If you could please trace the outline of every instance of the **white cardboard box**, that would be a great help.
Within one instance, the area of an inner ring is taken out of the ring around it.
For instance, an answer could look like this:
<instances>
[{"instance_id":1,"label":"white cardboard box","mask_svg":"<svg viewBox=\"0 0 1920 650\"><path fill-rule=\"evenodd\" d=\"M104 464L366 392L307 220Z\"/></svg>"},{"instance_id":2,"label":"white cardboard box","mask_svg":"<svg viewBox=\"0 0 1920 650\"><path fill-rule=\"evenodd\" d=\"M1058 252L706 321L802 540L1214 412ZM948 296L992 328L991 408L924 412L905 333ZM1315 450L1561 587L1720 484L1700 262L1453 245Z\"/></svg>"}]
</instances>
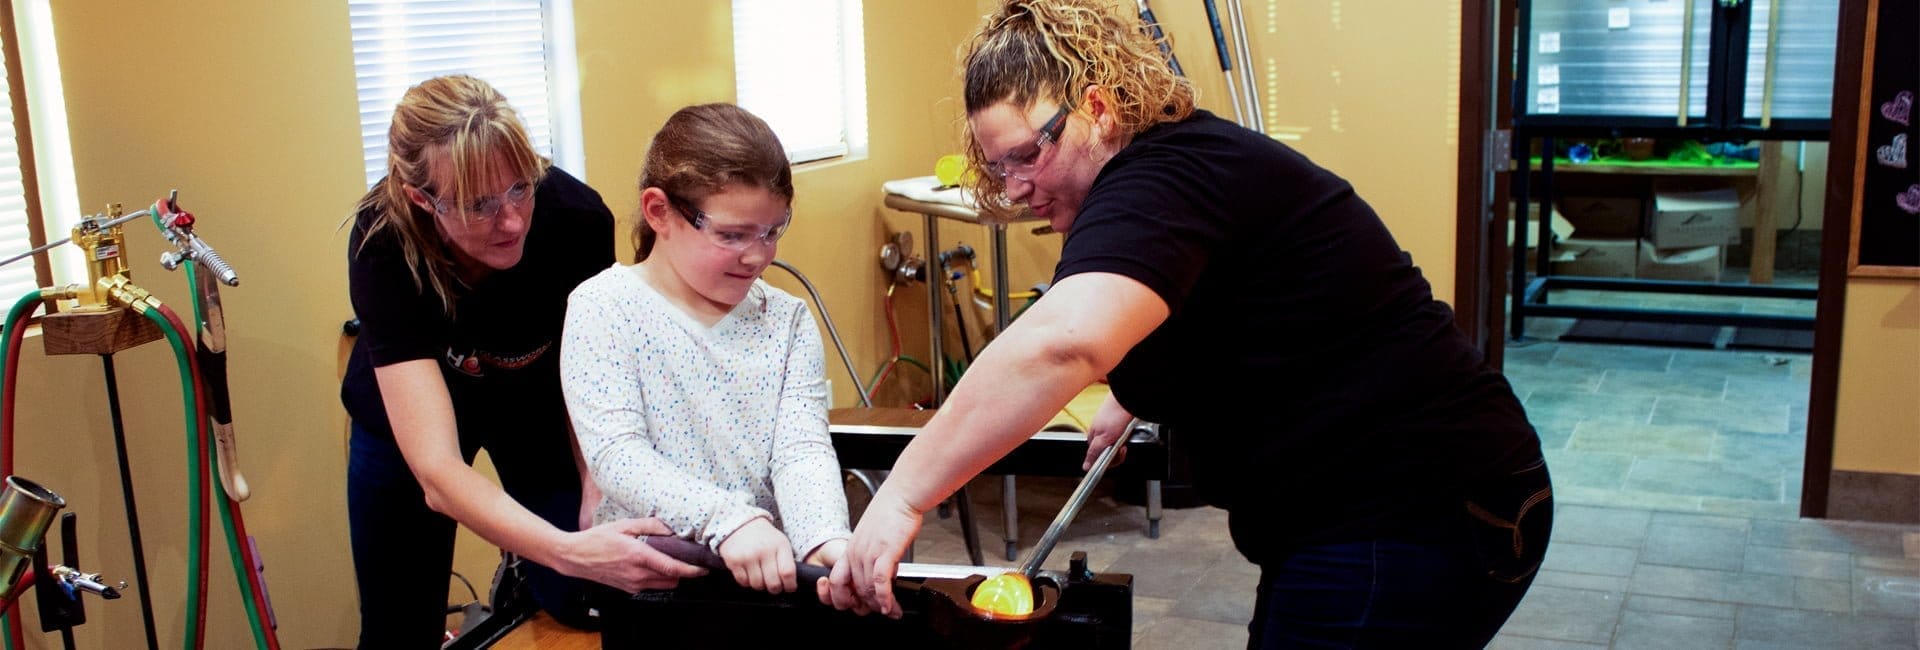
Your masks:
<instances>
[{"instance_id":1,"label":"white cardboard box","mask_svg":"<svg viewBox=\"0 0 1920 650\"><path fill-rule=\"evenodd\" d=\"M1552 241L1558 241L1566 239L1575 232L1575 225L1562 216L1559 210L1554 210L1549 224L1553 234ZM1540 224L1538 217L1538 210L1537 206L1530 206L1529 212L1527 241L1530 247L1537 247ZM1508 223L1507 240L1507 245L1511 247L1516 229L1514 220L1510 219Z\"/></svg>"},{"instance_id":2,"label":"white cardboard box","mask_svg":"<svg viewBox=\"0 0 1920 650\"><path fill-rule=\"evenodd\" d=\"M1725 263L1724 246L1719 245L1671 249L1656 248L1651 242L1642 240L1640 244L1637 265L1637 276L1642 279L1711 282L1718 282Z\"/></svg>"},{"instance_id":3,"label":"white cardboard box","mask_svg":"<svg viewBox=\"0 0 1920 650\"><path fill-rule=\"evenodd\" d=\"M1738 192L1730 187L1713 189L1680 191L1656 189L1652 216L1649 220L1647 238L1656 248L1667 249L1738 244L1740 240L1739 218L1741 209L1741 200Z\"/></svg>"},{"instance_id":4,"label":"white cardboard box","mask_svg":"<svg viewBox=\"0 0 1920 650\"><path fill-rule=\"evenodd\" d=\"M1595 277L1635 278L1637 260L1640 248L1638 239L1600 239L1570 238L1562 241L1556 253L1554 268L1554 274ZM1560 260L1568 257L1572 259Z\"/></svg>"},{"instance_id":5,"label":"white cardboard box","mask_svg":"<svg viewBox=\"0 0 1920 650\"><path fill-rule=\"evenodd\" d=\"M1637 238L1641 235L1643 213L1645 209L1645 197L1593 196L1568 196L1560 199L1558 209L1574 227L1576 234L1583 238Z\"/></svg>"}]
</instances>

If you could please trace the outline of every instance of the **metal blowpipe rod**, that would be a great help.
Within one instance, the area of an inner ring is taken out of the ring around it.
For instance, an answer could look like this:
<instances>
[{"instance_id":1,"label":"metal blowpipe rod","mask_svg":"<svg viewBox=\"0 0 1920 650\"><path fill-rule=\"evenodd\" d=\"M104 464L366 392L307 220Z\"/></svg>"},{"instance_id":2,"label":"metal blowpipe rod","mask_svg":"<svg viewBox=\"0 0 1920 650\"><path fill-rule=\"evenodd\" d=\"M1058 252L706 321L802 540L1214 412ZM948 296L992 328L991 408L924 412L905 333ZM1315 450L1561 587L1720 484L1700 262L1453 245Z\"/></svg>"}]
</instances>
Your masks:
<instances>
[{"instance_id":1,"label":"metal blowpipe rod","mask_svg":"<svg viewBox=\"0 0 1920 650\"><path fill-rule=\"evenodd\" d=\"M37 254L69 243L72 238L64 238L57 241L49 243L14 256L0 262L0 268L10 264ZM100 224L101 229L110 228L134 220L149 217L151 209L143 209Z\"/></svg>"},{"instance_id":2,"label":"metal blowpipe rod","mask_svg":"<svg viewBox=\"0 0 1920 650\"><path fill-rule=\"evenodd\" d=\"M1035 577L1039 569L1070 523L1089 497L1093 488L1099 481L1117 453L1129 440L1138 420L1130 422L1116 441L1101 453L1075 490L1062 510L1058 513L1026 562L1022 565L1021 574L1030 580Z\"/></svg>"}]
</instances>

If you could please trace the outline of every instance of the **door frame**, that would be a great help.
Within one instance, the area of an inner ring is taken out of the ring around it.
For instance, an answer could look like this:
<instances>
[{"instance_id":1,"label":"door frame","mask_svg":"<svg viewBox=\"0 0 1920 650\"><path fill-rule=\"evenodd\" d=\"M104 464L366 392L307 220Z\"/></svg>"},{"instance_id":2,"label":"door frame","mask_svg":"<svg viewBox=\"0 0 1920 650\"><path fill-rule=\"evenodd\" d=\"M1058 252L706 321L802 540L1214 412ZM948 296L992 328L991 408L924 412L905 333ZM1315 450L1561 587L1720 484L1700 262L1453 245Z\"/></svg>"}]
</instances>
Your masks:
<instances>
[{"instance_id":1,"label":"door frame","mask_svg":"<svg viewBox=\"0 0 1920 650\"><path fill-rule=\"evenodd\" d=\"M1511 151L1496 151L1498 143L1489 142L1490 130L1511 131L1511 65L1500 65L1499 51L1511 51L1514 2L1461 0L1461 41L1458 94L1455 289L1453 300L1457 326L1482 353L1489 367L1503 368L1506 313L1504 301L1498 298L1506 293L1506 271L1504 245L1509 208L1507 174L1495 171L1495 162L1511 159Z\"/></svg>"},{"instance_id":2,"label":"door frame","mask_svg":"<svg viewBox=\"0 0 1920 650\"><path fill-rule=\"evenodd\" d=\"M1828 162L1813 360L1811 370L1807 433L1800 515L1811 518L1826 518L1829 508L1842 339L1847 291L1849 247L1853 234L1853 189L1858 171L1856 153L1863 126L1859 120L1867 101L1861 94L1868 15L1872 4L1869 0L1840 0L1839 15Z\"/></svg>"},{"instance_id":3,"label":"door frame","mask_svg":"<svg viewBox=\"0 0 1920 650\"><path fill-rule=\"evenodd\" d=\"M1510 172L1494 172L1491 158L1489 149L1492 130L1511 131L1512 56L1517 4L1516 0L1462 0L1456 205L1455 326L1465 332L1495 370L1503 367L1505 341L1506 245L1502 245L1510 204ZM1869 0L1840 0L1834 99L1829 136L1829 156L1804 458L1800 516L1819 519L1827 516L1832 468L1841 344L1846 299L1848 244L1852 235L1852 188L1856 172L1851 153L1858 147L1860 77Z\"/></svg>"}]
</instances>

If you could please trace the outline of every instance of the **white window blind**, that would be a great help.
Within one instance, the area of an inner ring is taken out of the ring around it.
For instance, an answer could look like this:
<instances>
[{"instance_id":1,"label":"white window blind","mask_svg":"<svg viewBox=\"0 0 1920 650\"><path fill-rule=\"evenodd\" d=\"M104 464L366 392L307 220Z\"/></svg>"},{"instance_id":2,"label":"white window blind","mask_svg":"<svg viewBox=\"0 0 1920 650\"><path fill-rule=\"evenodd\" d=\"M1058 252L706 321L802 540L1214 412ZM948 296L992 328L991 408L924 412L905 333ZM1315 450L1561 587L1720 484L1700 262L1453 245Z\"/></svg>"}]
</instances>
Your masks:
<instances>
[{"instance_id":1,"label":"white window blind","mask_svg":"<svg viewBox=\"0 0 1920 650\"><path fill-rule=\"evenodd\" d=\"M0 93L0 123L4 123L0 159L5 171L0 176L0 238L4 239L0 260L30 249L26 234L22 170L12 111L13 91L24 88L32 138L32 165L37 183L41 228L48 240L66 239L73 225L83 217L78 195L50 0L15 0L14 5L17 44L23 80L8 80L6 93ZM49 249L50 275L55 285L84 280L87 274L85 257L78 247L68 245ZM33 264L23 260L0 268L0 295L18 296L33 287ZM14 278L26 278L15 285Z\"/></svg>"},{"instance_id":2,"label":"white window blind","mask_svg":"<svg viewBox=\"0 0 1920 650\"><path fill-rule=\"evenodd\" d=\"M0 78L8 82L0 90L0 156L0 260L31 249L21 164L14 125L11 99L14 80L5 77L4 61L0 61ZM21 260L0 268L0 296L9 301L37 288L33 261Z\"/></svg>"},{"instance_id":3,"label":"white window blind","mask_svg":"<svg viewBox=\"0 0 1920 650\"><path fill-rule=\"evenodd\" d=\"M522 120L536 149L577 175L584 174L577 145L567 130L578 128L577 91L566 77L573 69L571 12L564 0L348 0L366 175L369 186L385 175L387 134L395 106L406 89L425 79L448 74L466 74L482 79L505 95Z\"/></svg>"},{"instance_id":4,"label":"white window blind","mask_svg":"<svg viewBox=\"0 0 1920 650\"><path fill-rule=\"evenodd\" d=\"M859 156L865 153L867 134L861 0L733 0L734 44L738 104L768 122L781 139L791 161L797 163L842 156Z\"/></svg>"}]
</instances>

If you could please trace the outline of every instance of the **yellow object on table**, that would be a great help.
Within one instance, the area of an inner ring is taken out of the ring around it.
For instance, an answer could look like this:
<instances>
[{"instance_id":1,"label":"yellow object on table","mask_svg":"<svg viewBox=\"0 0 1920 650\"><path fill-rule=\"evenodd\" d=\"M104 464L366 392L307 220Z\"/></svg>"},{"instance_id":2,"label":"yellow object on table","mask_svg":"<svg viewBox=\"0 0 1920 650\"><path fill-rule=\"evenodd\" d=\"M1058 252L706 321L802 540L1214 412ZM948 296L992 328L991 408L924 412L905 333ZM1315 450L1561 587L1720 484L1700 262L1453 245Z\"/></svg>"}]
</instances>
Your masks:
<instances>
[{"instance_id":1,"label":"yellow object on table","mask_svg":"<svg viewBox=\"0 0 1920 650\"><path fill-rule=\"evenodd\" d=\"M1025 576L1016 572L1010 572L988 578L977 586L970 602L977 611L997 616L1026 616L1032 614L1034 607L1032 586Z\"/></svg>"},{"instance_id":2,"label":"yellow object on table","mask_svg":"<svg viewBox=\"0 0 1920 650\"><path fill-rule=\"evenodd\" d=\"M1042 430L1055 431L1072 431L1084 433L1089 429L1095 413L1110 393L1109 385L1102 383L1096 383L1085 388L1045 425Z\"/></svg>"},{"instance_id":3,"label":"yellow object on table","mask_svg":"<svg viewBox=\"0 0 1920 650\"><path fill-rule=\"evenodd\" d=\"M959 184L966 169L966 157L956 154L951 154L940 157L936 162L935 169L935 176L941 186L955 186Z\"/></svg>"}]
</instances>

